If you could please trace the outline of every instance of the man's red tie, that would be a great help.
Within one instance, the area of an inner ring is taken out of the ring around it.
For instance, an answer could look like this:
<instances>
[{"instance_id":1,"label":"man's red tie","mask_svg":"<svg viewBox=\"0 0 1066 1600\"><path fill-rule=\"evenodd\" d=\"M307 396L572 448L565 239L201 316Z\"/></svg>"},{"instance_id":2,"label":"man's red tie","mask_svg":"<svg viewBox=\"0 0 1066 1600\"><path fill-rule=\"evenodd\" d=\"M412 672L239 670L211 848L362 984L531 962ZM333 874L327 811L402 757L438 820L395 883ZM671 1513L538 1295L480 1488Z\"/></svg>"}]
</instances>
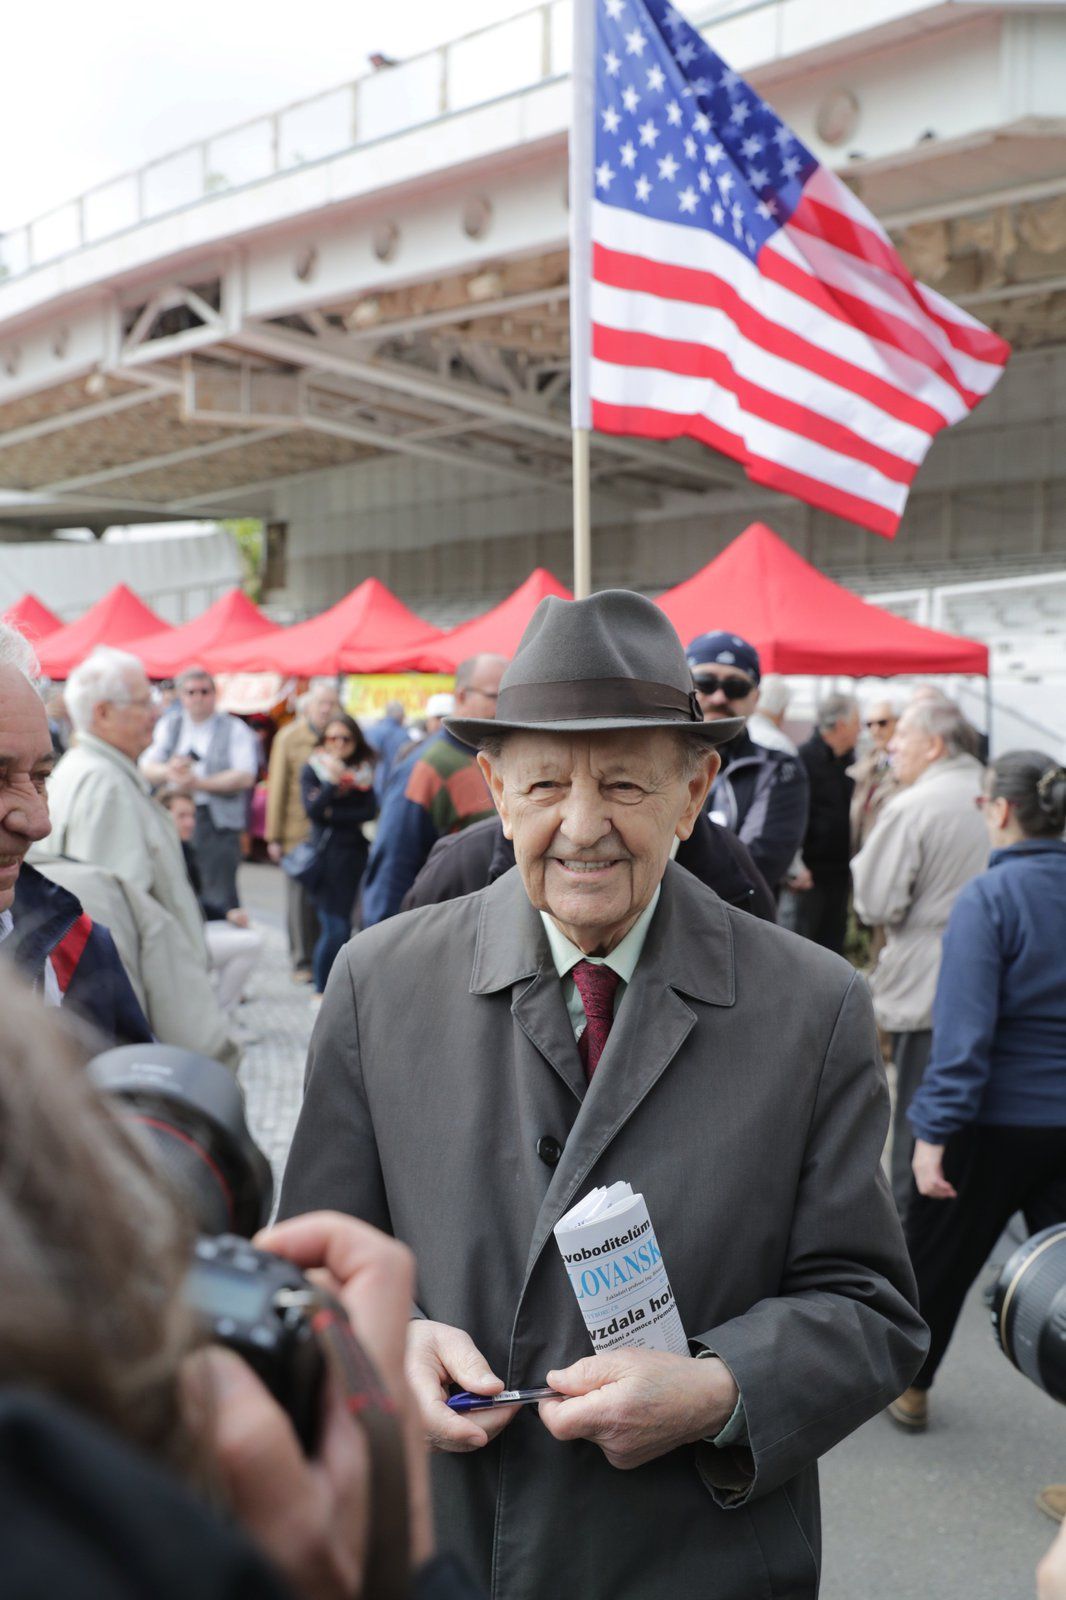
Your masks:
<instances>
[{"instance_id":1,"label":"man's red tie","mask_svg":"<svg viewBox=\"0 0 1066 1600\"><path fill-rule=\"evenodd\" d=\"M586 1071L587 1079L591 1080L607 1040L613 1020L614 997L620 979L617 973L604 964L594 964L583 959L572 968L572 976L581 999L587 1020L587 1025L579 1040L579 1051Z\"/></svg>"}]
</instances>

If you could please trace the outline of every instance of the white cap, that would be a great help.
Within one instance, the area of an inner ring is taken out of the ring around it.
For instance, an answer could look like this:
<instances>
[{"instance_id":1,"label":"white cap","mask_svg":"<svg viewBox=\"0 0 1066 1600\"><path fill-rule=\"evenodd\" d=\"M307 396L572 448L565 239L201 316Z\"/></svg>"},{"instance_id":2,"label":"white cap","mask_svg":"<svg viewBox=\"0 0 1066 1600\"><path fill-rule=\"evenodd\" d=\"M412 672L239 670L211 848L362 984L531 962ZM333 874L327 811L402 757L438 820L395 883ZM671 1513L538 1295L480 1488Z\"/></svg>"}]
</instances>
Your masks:
<instances>
[{"instance_id":1,"label":"white cap","mask_svg":"<svg viewBox=\"0 0 1066 1600\"><path fill-rule=\"evenodd\" d=\"M425 707L425 716L446 717L453 714L455 707L454 695L447 692L438 692L430 696Z\"/></svg>"}]
</instances>

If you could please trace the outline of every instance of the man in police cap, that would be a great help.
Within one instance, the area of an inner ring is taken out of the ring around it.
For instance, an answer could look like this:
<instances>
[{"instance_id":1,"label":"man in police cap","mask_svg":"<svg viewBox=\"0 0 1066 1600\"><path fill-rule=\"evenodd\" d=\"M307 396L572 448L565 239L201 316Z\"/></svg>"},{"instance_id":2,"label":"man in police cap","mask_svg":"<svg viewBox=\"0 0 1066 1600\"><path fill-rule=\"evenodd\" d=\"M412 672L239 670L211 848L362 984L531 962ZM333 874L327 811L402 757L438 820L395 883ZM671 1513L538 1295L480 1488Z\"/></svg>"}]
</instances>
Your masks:
<instances>
[{"instance_id":1,"label":"man in police cap","mask_svg":"<svg viewBox=\"0 0 1066 1600\"><path fill-rule=\"evenodd\" d=\"M375 1222L415 1248L420 1310L410 1328L409 1374L436 1457L436 1504L444 1535L500 1600L690 1597L747 1600L760 1593L814 1600L819 1580L816 1458L908 1386L926 1345L902 1238L879 1162L889 1110L870 1004L863 982L841 958L732 907L670 859L673 843L690 833L738 720L703 720L680 642L658 607L637 594L611 590L584 601L544 600L502 680L495 719L461 715L448 723L454 736L475 747L518 865L476 894L413 911L356 936L335 963L311 1044L305 1099L281 1195L284 1215L323 1205ZM692 1355L631 1348L594 1356L551 1229L580 1196L620 1178L645 1195ZM482 1395L548 1383L564 1398L459 1416L444 1403L452 1383Z\"/></svg>"}]
</instances>

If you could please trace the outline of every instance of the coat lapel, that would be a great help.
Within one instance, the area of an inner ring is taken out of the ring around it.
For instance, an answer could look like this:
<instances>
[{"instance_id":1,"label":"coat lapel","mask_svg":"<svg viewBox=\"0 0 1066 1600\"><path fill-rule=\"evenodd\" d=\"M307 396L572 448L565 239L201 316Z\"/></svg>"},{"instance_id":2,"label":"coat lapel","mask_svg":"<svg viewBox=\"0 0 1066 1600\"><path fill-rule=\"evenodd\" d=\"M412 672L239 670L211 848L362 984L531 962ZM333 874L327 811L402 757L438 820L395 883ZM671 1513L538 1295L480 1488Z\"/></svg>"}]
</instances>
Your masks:
<instances>
[{"instance_id":1,"label":"coat lapel","mask_svg":"<svg viewBox=\"0 0 1066 1600\"><path fill-rule=\"evenodd\" d=\"M696 1024L697 1016L685 997L728 1008L736 1002L732 925L723 903L682 868L668 864L661 896L640 958L592 1082L589 1086L538 1215L526 1264L526 1282L557 1221L576 1200L589 1173L627 1122L635 1115ZM640 1188L640 1173L617 1174Z\"/></svg>"},{"instance_id":2,"label":"coat lapel","mask_svg":"<svg viewBox=\"0 0 1066 1600\"><path fill-rule=\"evenodd\" d=\"M512 1014L529 1041L580 1103L586 1091L585 1077L558 978L540 917L528 899L518 871L508 872L485 892L480 918L470 988L471 994L488 994L524 983L512 1003Z\"/></svg>"}]
</instances>

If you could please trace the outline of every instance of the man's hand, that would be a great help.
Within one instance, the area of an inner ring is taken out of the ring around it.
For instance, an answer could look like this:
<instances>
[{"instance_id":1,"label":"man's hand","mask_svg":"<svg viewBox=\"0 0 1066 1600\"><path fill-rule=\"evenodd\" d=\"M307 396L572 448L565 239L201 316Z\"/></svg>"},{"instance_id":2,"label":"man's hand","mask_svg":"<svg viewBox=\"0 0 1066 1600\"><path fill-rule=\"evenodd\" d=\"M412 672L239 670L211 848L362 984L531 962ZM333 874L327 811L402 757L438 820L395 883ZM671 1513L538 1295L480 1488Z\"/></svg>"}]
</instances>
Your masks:
<instances>
[{"instance_id":1,"label":"man's hand","mask_svg":"<svg viewBox=\"0 0 1066 1600\"><path fill-rule=\"evenodd\" d=\"M267 853L270 860L275 864L279 864L285 851L280 841L270 841L267 846Z\"/></svg>"},{"instance_id":2,"label":"man's hand","mask_svg":"<svg viewBox=\"0 0 1066 1600\"><path fill-rule=\"evenodd\" d=\"M191 792L192 780L194 776L192 763L189 757L184 755L174 755L167 761L164 768L167 784L171 787L176 788L183 792Z\"/></svg>"},{"instance_id":3,"label":"man's hand","mask_svg":"<svg viewBox=\"0 0 1066 1600\"><path fill-rule=\"evenodd\" d=\"M407 1353L407 1379L420 1412L426 1439L432 1449L456 1453L470 1452L482 1448L511 1421L519 1407L501 1407L464 1417L448 1408L445 1402L450 1382L470 1392L487 1396L502 1392L505 1383L491 1372L487 1362L464 1330L440 1323L414 1318L409 1327Z\"/></svg>"},{"instance_id":4,"label":"man's hand","mask_svg":"<svg viewBox=\"0 0 1066 1600\"><path fill-rule=\"evenodd\" d=\"M957 1198L957 1191L945 1177L943 1171L943 1159L944 1145L932 1144L919 1139L915 1144L912 1167L919 1193L926 1197L941 1200Z\"/></svg>"},{"instance_id":5,"label":"man's hand","mask_svg":"<svg viewBox=\"0 0 1066 1600\"><path fill-rule=\"evenodd\" d=\"M233 925L246 930L250 924L248 914L243 908L233 908L226 912L226 920Z\"/></svg>"},{"instance_id":6,"label":"man's hand","mask_svg":"<svg viewBox=\"0 0 1066 1600\"><path fill-rule=\"evenodd\" d=\"M621 1349L584 1358L565 1370L548 1372L545 1382L571 1399L542 1401L538 1409L545 1425L557 1440L587 1439L600 1446L611 1465L622 1470L636 1468L682 1445L717 1435L732 1415L740 1393L726 1365L717 1358L699 1359L648 1350Z\"/></svg>"},{"instance_id":7,"label":"man's hand","mask_svg":"<svg viewBox=\"0 0 1066 1600\"><path fill-rule=\"evenodd\" d=\"M798 893L806 892L814 888L814 879L809 869L804 865L797 870L795 875L787 878L786 883L787 888Z\"/></svg>"},{"instance_id":8,"label":"man's hand","mask_svg":"<svg viewBox=\"0 0 1066 1600\"><path fill-rule=\"evenodd\" d=\"M1057 1537L1037 1568L1037 1592L1038 1600L1066 1600L1066 1524L1064 1522Z\"/></svg>"}]
</instances>

